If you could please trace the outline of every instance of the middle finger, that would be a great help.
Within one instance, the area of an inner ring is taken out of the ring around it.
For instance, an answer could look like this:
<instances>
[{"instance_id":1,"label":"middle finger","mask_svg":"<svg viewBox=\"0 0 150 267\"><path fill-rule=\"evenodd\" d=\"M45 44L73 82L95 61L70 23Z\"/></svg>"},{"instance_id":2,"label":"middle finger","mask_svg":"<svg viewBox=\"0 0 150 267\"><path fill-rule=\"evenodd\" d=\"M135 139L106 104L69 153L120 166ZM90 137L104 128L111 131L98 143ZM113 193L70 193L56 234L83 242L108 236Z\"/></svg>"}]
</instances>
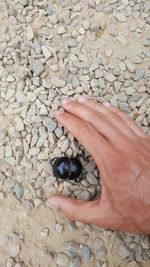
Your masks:
<instances>
[{"instance_id":1,"label":"middle finger","mask_svg":"<svg viewBox=\"0 0 150 267\"><path fill-rule=\"evenodd\" d=\"M86 106L75 101L71 101L64 99L66 100L62 101L62 105L64 109L73 114L79 118L89 123L94 126L95 129L112 144L114 145L123 143L126 139L124 134L114 125L109 121L105 115L94 110Z\"/></svg>"}]
</instances>

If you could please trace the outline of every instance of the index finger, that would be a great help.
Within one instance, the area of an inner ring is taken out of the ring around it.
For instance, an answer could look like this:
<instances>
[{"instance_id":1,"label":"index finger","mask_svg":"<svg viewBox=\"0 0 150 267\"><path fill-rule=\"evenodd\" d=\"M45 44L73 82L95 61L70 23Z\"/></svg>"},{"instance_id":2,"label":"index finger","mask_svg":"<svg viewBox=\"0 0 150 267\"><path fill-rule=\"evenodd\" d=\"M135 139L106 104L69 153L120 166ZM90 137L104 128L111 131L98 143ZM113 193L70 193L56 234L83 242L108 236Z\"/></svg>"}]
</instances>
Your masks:
<instances>
[{"instance_id":1,"label":"index finger","mask_svg":"<svg viewBox=\"0 0 150 267\"><path fill-rule=\"evenodd\" d=\"M110 155L113 149L112 146L91 124L87 122L82 120L75 116L67 112L57 111L55 114L56 118L60 124L61 124L70 132L89 152L90 153L97 164L97 165L101 166L101 167L105 165L104 161L106 161L106 158L110 157Z\"/></svg>"}]
</instances>

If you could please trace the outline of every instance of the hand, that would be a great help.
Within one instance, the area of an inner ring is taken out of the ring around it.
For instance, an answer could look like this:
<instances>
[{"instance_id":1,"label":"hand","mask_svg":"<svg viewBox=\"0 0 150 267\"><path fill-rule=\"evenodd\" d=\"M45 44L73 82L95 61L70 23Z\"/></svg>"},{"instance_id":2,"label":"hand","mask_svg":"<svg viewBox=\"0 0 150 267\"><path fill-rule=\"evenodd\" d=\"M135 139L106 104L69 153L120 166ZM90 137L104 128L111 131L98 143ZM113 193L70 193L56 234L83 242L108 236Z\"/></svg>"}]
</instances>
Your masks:
<instances>
[{"instance_id":1,"label":"hand","mask_svg":"<svg viewBox=\"0 0 150 267\"><path fill-rule=\"evenodd\" d=\"M56 119L87 149L94 159L101 174L102 182L102 193L100 197L93 201L74 200L63 196L53 196L48 199L49 204L63 212L70 220L93 224L106 228L115 229L132 233L150 233L150 137L145 134L128 116L107 102L101 104L82 96L76 101L63 101L62 105L66 112L56 111Z\"/></svg>"}]
</instances>

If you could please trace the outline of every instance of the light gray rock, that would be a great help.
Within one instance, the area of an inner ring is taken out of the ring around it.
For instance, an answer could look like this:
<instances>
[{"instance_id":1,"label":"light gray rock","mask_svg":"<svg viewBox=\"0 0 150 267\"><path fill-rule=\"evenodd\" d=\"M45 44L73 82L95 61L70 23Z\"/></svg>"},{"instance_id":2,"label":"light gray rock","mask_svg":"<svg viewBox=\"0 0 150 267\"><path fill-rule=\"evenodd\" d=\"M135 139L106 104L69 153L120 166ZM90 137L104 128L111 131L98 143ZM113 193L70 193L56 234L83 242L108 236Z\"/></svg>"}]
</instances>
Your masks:
<instances>
[{"instance_id":1,"label":"light gray rock","mask_svg":"<svg viewBox=\"0 0 150 267\"><path fill-rule=\"evenodd\" d=\"M66 33L66 28L62 25L58 27L57 32L58 35L62 35L62 34Z\"/></svg>"},{"instance_id":2,"label":"light gray rock","mask_svg":"<svg viewBox=\"0 0 150 267\"><path fill-rule=\"evenodd\" d=\"M42 51L45 58L47 61L51 56L52 58L52 52L47 48L49 47L43 46L42 47Z\"/></svg>"},{"instance_id":3,"label":"light gray rock","mask_svg":"<svg viewBox=\"0 0 150 267\"><path fill-rule=\"evenodd\" d=\"M55 121L50 118L45 118L43 121L43 125L47 128L48 132L53 132L57 126L56 122L53 122Z\"/></svg>"},{"instance_id":4,"label":"light gray rock","mask_svg":"<svg viewBox=\"0 0 150 267\"><path fill-rule=\"evenodd\" d=\"M16 183L14 187L14 191L16 198L20 200L23 196L24 192L24 189L22 185L18 183Z\"/></svg>"},{"instance_id":5,"label":"light gray rock","mask_svg":"<svg viewBox=\"0 0 150 267\"><path fill-rule=\"evenodd\" d=\"M27 28L27 38L30 42L34 37L34 33L32 28L31 25L28 25Z\"/></svg>"},{"instance_id":6,"label":"light gray rock","mask_svg":"<svg viewBox=\"0 0 150 267\"><path fill-rule=\"evenodd\" d=\"M33 203L31 201L27 200L23 200L23 207L27 210L32 210L34 207Z\"/></svg>"},{"instance_id":7,"label":"light gray rock","mask_svg":"<svg viewBox=\"0 0 150 267\"><path fill-rule=\"evenodd\" d=\"M83 247L81 249L81 254L84 260L86 261L90 261L91 257L91 250L87 245L83 245Z\"/></svg>"},{"instance_id":8,"label":"light gray rock","mask_svg":"<svg viewBox=\"0 0 150 267\"><path fill-rule=\"evenodd\" d=\"M79 253L79 243L78 243L74 240L69 240L71 241L64 242L63 245L63 249L66 251L74 253Z\"/></svg>"},{"instance_id":9,"label":"light gray rock","mask_svg":"<svg viewBox=\"0 0 150 267\"><path fill-rule=\"evenodd\" d=\"M129 249L125 246L126 245L120 244L118 249L118 253L121 258L124 259L128 258L130 254L130 253Z\"/></svg>"},{"instance_id":10,"label":"light gray rock","mask_svg":"<svg viewBox=\"0 0 150 267\"><path fill-rule=\"evenodd\" d=\"M115 81L116 79L116 78L112 73L108 72L109 73L106 73L105 77L106 81L110 82L111 83Z\"/></svg>"},{"instance_id":11,"label":"light gray rock","mask_svg":"<svg viewBox=\"0 0 150 267\"><path fill-rule=\"evenodd\" d=\"M56 260L56 263L60 266L64 266L64 267L68 266L70 261L69 258L66 254L62 253L58 253Z\"/></svg>"},{"instance_id":12,"label":"light gray rock","mask_svg":"<svg viewBox=\"0 0 150 267\"><path fill-rule=\"evenodd\" d=\"M17 101L21 103L29 102L28 101L28 100L24 93L21 91L17 91L16 96Z\"/></svg>"},{"instance_id":13,"label":"light gray rock","mask_svg":"<svg viewBox=\"0 0 150 267\"><path fill-rule=\"evenodd\" d=\"M25 7L27 7L29 4L29 0L19 0L20 4L21 4Z\"/></svg>"},{"instance_id":14,"label":"light gray rock","mask_svg":"<svg viewBox=\"0 0 150 267\"><path fill-rule=\"evenodd\" d=\"M48 17L50 22L50 23L55 24L57 23L58 19L56 15L54 14L52 15L51 15Z\"/></svg>"},{"instance_id":15,"label":"light gray rock","mask_svg":"<svg viewBox=\"0 0 150 267\"><path fill-rule=\"evenodd\" d=\"M98 179L94 176L92 172L90 173L89 171L86 175L86 177L88 181L91 185L98 185Z\"/></svg>"},{"instance_id":16,"label":"light gray rock","mask_svg":"<svg viewBox=\"0 0 150 267\"><path fill-rule=\"evenodd\" d=\"M80 256L76 256L72 258L71 258L69 267L80 267L81 265L81 261Z\"/></svg>"},{"instance_id":17,"label":"light gray rock","mask_svg":"<svg viewBox=\"0 0 150 267\"><path fill-rule=\"evenodd\" d=\"M115 18L121 23L126 22L127 21L127 17L122 13L115 13Z\"/></svg>"},{"instance_id":18,"label":"light gray rock","mask_svg":"<svg viewBox=\"0 0 150 267\"><path fill-rule=\"evenodd\" d=\"M15 124L16 122L15 128L16 126L16 131L19 132L24 130L24 124L22 118L18 116L16 116L15 119Z\"/></svg>"},{"instance_id":19,"label":"light gray rock","mask_svg":"<svg viewBox=\"0 0 150 267\"><path fill-rule=\"evenodd\" d=\"M26 173L26 178L28 181L37 179L39 176L39 175L38 171L34 170L27 170Z\"/></svg>"},{"instance_id":20,"label":"light gray rock","mask_svg":"<svg viewBox=\"0 0 150 267\"><path fill-rule=\"evenodd\" d=\"M78 199L86 200L90 200L91 196L89 192L87 191L82 191L82 192L78 194Z\"/></svg>"},{"instance_id":21,"label":"light gray rock","mask_svg":"<svg viewBox=\"0 0 150 267\"><path fill-rule=\"evenodd\" d=\"M11 249L11 256L14 257L18 256L18 255L20 252L21 247L19 243L15 242L17 243L12 243L11 246L10 251Z\"/></svg>"},{"instance_id":22,"label":"light gray rock","mask_svg":"<svg viewBox=\"0 0 150 267\"><path fill-rule=\"evenodd\" d=\"M35 76L39 76L45 71L45 67L44 66L41 62L37 61L37 63L36 61L33 67L34 75Z\"/></svg>"}]
</instances>

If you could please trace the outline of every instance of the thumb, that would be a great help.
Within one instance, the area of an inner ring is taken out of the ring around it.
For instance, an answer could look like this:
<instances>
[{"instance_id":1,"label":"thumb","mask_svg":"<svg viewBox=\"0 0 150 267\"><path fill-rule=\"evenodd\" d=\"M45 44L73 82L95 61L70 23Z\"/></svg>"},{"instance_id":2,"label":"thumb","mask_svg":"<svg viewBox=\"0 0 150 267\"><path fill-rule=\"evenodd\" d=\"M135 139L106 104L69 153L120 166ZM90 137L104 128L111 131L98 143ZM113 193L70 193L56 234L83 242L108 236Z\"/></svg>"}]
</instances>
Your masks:
<instances>
[{"instance_id":1,"label":"thumb","mask_svg":"<svg viewBox=\"0 0 150 267\"><path fill-rule=\"evenodd\" d=\"M53 197L49 197L46 202L47 206L49 206L58 210L59 210L66 215L69 220L74 221L82 221L83 223L87 223L94 224L97 220L98 215L99 211L99 199L98 199L94 201L89 201L70 199L72 198L61 196L51 196Z\"/></svg>"}]
</instances>

